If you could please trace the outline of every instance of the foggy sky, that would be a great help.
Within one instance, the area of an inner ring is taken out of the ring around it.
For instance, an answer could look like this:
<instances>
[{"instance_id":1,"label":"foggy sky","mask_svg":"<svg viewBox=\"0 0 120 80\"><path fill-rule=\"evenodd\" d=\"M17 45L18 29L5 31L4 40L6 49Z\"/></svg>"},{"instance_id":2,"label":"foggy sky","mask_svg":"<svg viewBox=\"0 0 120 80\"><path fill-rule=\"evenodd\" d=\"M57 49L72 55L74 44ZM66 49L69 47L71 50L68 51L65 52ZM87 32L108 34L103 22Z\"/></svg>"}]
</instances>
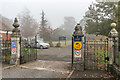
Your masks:
<instances>
[{"instance_id":1,"label":"foggy sky","mask_svg":"<svg viewBox=\"0 0 120 80\"><path fill-rule=\"evenodd\" d=\"M44 10L46 19L49 21L51 27L55 28L60 26L64 21L64 17L67 16L73 16L76 20L76 22L79 22L83 17L85 13L88 9L88 6L93 2L91 1L96 1L94 0L0 0L0 14L1 14L6 17L10 19L14 19L18 14L26 8L30 10L32 16L40 23L41 15L42 10Z\"/></svg>"}]
</instances>

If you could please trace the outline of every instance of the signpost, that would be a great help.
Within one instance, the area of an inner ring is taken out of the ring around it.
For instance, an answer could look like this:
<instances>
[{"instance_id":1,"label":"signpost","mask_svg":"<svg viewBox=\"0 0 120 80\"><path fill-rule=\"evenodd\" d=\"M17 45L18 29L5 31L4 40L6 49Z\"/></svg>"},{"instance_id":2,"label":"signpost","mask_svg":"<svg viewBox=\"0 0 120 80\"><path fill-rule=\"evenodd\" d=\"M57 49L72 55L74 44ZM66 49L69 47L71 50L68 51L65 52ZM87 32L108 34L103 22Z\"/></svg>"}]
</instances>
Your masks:
<instances>
[{"instance_id":1,"label":"signpost","mask_svg":"<svg viewBox=\"0 0 120 80\"><path fill-rule=\"evenodd\" d=\"M14 41L12 41L12 54L16 54L16 42Z\"/></svg>"},{"instance_id":2,"label":"signpost","mask_svg":"<svg viewBox=\"0 0 120 80\"><path fill-rule=\"evenodd\" d=\"M66 44L66 37L64 36L60 36L59 39L59 43L61 40L65 40L65 46Z\"/></svg>"}]
</instances>

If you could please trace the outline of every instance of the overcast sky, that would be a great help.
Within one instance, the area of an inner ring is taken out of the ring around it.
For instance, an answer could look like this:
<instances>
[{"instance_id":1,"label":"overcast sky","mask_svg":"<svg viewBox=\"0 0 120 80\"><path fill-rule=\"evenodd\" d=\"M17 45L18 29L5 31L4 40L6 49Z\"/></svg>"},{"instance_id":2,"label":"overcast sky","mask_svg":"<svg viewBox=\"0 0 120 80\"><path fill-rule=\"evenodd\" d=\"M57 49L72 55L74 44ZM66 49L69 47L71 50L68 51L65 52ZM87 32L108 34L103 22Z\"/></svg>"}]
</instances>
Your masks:
<instances>
[{"instance_id":1,"label":"overcast sky","mask_svg":"<svg viewBox=\"0 0 120 80\"><path fill-rule=\"evenodd\" d=\"M88 9L88 7L91 3L95 1L96 0L0 0L0 14L1 14L6 17L10 19L14 19L18 14L26 8L30 10L32 16L39 22L40 22L41 14L42 10L44 10L46 17L50 24L52 28L59 27L62 23L63 25L64 19L64 17L67 16L73 16L76 20L76 22L79 22L83 17L85 13Z\"/></svg>"}]
</instances>

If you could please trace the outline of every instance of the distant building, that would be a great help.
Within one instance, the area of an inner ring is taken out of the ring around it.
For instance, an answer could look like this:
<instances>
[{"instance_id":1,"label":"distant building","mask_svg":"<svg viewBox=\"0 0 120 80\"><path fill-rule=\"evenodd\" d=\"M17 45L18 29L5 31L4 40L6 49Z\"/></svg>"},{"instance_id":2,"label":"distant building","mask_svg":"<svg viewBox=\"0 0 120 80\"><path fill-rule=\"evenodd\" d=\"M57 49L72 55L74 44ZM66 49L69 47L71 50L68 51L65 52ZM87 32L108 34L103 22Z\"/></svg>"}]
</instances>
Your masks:
<instances>
[{"instance_id":1,"label":"distant building","mask_svg":"<svg viewBox=\"0 0 120 80\"><path fill-rule=\"evenodd\" d=\"M2 40L8 40L12 38L10 37L12 33L12 29L4 24L4 23L0 21L0 34L2 38Z\"/></svg>"}]
</instances>

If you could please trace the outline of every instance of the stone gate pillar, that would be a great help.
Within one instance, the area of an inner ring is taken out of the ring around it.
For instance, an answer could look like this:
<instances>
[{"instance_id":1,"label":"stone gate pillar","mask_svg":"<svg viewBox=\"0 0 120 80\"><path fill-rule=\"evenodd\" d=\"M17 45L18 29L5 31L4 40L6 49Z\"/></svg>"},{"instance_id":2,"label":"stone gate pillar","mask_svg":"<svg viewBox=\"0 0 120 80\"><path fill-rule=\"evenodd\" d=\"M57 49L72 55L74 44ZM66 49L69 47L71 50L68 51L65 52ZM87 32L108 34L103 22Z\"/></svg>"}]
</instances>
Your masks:
<instances>
[{"instance_id":1,"label":"stone gate pillar","mask_svg":"<svg viewBox=\"0 0 120 80\"><path fill-rule=\"evenodd\" d=\"M2 79L2 52L1 47L1 43L2 37L0 32L0 79Z\"/></svg>"},{"instance_id":2,"label":"stone gate pillar","mask_svg":"<svg viewBox=\"0 0 120 80\"><path fill-rule=\"evenodd\" d=\"M108 45L109 52L108 50L109 54L109 67L113 65L114 64L118 65L119 64L118 61L119 63L119 58L118 45L118 33L115 28L116 26L115 22L114 24L113 22L111 25L112 28L111 31L110 30L108 37L109 37L108 40L109 47Z\"/></svg>"},{"instance_id":3,"label":"stone gate pillar","mask_svg":"<svg viewBox=\"0 0 120 80\"><path fill-rule=\"evenodd\" d=\"M73 37L72 41L73 39L72 43L73 42L72 44L73 48L72 52L73 54L73 68L77 70L84 71L84 49L83 45L84 37L81 26L79 25L81 24L77 24L75 27L75 30L72 37Z\"/></svg>"},{"instance_id":4,"label":"stone gate pillar","mask_svg":"<svg viewBox=\"0 0 120 80\"><path fill-rule=\"evenodd\" d=\"M2 36L0 32L0 66L2 63L1 64L2 60L2 53L1 46L2 42L1 39L2 41Z\"/></svg>"},{"instance_id":5,"label":"stone gate pillar","mask_svg":"<svg viewBox=\"0 0 120 80\"><path fill-rule=\"evenodd\" d=\"M14 28L12 31L11 38L11 57L10 64L12 64L19 65L20 63L20 46L19 41L20 43L20 38L21 34L20 36L20 30L18 28L19 26L17 18L16 17L13 24Z\"/></svg>"}]
</instances>

